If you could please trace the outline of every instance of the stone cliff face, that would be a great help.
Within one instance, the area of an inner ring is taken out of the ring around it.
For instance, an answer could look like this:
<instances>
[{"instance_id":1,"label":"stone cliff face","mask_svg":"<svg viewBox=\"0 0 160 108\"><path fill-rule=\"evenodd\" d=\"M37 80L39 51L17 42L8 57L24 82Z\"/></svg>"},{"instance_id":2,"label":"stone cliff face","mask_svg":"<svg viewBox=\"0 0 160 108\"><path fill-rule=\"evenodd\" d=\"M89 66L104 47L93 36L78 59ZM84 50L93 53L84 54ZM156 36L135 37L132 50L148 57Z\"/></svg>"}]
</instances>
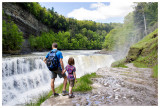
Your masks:
<instances>
[{"instance_id":1,"label":"stone cliff face","mask_svg":"<svg viewBox=\"0 0 160 108\"><path fill-rule=\"evenodd\" d=\"M2 6L3 10L5 14L11 17L11 21L12 19L23 33L24 37L24 38L28 38L29 36L29 35L33 34L34 35L41 35L39 34L43 31L45 32L49 31L49 28L37 20L33 15L26 11L22 8L19 6L15 4L9 3L3 3ZM4 16L3 19L6 19Z\"/></svg>"},{"instance_id":2,"label":"stone cliff face","mask_svg":"<svg viewBox=\"0 0 160 108\"><path fill-rule=\"evenodd\" d=\"M4 13L8 16L10 16L12 21L14 21L14 23L18 26L19 30L23 32L23 35L25 40L23 44L22 49L20 52L21 53L27 53L31 52L30 48L29 47L28 39L30 35L34 35L36 36L41 34L41 32L48 32L49 30L49 28L43 24L34 17L35 16L25 10L21 7L15 4L6 2L7 3L3 2L2 6ZM8 20L8 17L4 16L3 17L4 20Z\"/></svg>"}]
</instances>

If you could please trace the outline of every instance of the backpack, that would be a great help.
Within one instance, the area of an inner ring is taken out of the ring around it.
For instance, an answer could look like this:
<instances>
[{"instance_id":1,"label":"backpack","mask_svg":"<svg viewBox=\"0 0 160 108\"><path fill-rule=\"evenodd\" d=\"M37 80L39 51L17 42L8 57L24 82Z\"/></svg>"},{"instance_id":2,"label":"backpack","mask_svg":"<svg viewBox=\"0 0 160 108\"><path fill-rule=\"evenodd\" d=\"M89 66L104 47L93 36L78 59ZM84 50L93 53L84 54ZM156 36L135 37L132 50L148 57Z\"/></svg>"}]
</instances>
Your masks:
<instances>
[{"instance_id":1,"label":"backpack","mask_svg":"<svg viewBox=\"0 0 160 108\"><path fill-rule=\"evenodd\" d=\"M56 54L58 51L58 50L54 51L50 51L49 56L47 59L47 63L46 61L47 66L50 71L54 71L58 70L58 66L59 62L58 58Z\"/></svg>"}]
</instances>

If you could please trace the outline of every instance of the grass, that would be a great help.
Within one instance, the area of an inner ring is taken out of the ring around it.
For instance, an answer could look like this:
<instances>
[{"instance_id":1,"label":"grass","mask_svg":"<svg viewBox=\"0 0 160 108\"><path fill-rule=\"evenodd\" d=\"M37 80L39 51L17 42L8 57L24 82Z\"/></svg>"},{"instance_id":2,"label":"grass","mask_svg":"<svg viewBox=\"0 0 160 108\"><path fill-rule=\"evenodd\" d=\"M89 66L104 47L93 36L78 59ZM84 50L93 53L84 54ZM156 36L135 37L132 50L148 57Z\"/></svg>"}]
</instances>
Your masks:
<instances>
[{"instance_id":1,"label":"grass","mask_svg":"<svg viewBox=\"0 0 160 108\"><path fill-rule=\"evenodd\" d=\"M156 29L156 30L143 38L142 40L135 44L131 46L130 50L128 54L127 59L128 60L134 61L140 57L138 56L144 56L142 57L148 56L151 52L152 54L153 55L152 51L153 53L154 51L155 56L158 50L158 29Z\"/></svg>"},{"instance_id":2,"label":"grass","mask_svg":"<svg viewBox=\"0 0 160 108\"><path fill-rule=\"evenodd\" d=\"M154 78L158 78L158 65L155 65L153 68L153 76Z\"/></svg>"},{"instance_id":3,"label":"grass","mask_svg":"<svg viewBox=\"0 0 160 108\"><path fill-rule=\"evenodd\" d=\"M158 56L158 52L156 50L156 52L157 54L154 53L155 51L152 51L149 55L145 56L140 56L134 61L133 62L134 66L141 68L144 68L151 67L151 68L157 64L158 64L158 58L157 60Z\"/></svg>"},{"instance_id":4,"label":"grass","mask_svg":"<svg viewBox=\"0 0 160 108\"><path fill-rule=\"evenodd\" d=\"M50 97L50 93L46 93L48 92L40 94L38 98L34 100L36 101L34 102L31 101L26 103L25 106L40 106L41 104L42 103L47 99Z\"/></svg>"},{"instance_id":5,"label":"grass","mask_svg":"<svg viewBox=\"0 0 160 108\"><path fill-rule=\"evenodd\" d=\"M111 66L114 67L120 67L127 68L129 67L125 65L125 59L123 59L113 62Z\"/></svg>"},{"instance_id":6,"label":"grass","mask_svg":"<svg viewBox=\"0 0 160 108\"><path fill-rule=\"evenodd\" d=\"M73 88L73 92L83 92L92 90L92 86L91 85L92 83L91 78L101 77L100 75L96 75L96 73L90 73L92 74L87 74L79 78L77 78L77 83L75 83L75 86ZM52 95L52 90L48 93L44 93L41 95L39 97L36 101L35 103L31 102L27 102L26 105L27 106L40 106L41 104L42 103ZM64 84L60 84L56 89L55 87L55 91L58 93L62 93L63 85ZM69 91L69 83L67 83L67 85L66 90Z\"/></svg>"},{"instance_id":7,"label":"grass","mask_svg":"<svg viewBox=\"0 0 160 108\"><path fill-rule=\"evenodd\" d=\"M97 73L90 73L92 74L87 74L79 78L77 78L77 83L75 83L75 86L73 88L73 92L83 92L87 91L92 90L91 84L92 84L91 78L101 77L98 75L95 74ZM63 88L63 84L62 84L56 88L55 91L58 91L56 92L61 93ZM68 91L69 87L69 85L67 82L67 86L66 90Z\"/></svg>"},{"instance_id":8,"label":"grass","mask_svg":"<svg viewBox=\"0 0 160 108\"><path fill-rule=\"evenodd\" d=\"M156 30L145 37L140 41L137 43L131 46L135 48L140 48L144 47L149 43L157 39L152 37L154 36L153 35L158 33L158 29L156 29ZM158 37L157 36L157 38L158 38Z\"/></svg>"}]
</instances>

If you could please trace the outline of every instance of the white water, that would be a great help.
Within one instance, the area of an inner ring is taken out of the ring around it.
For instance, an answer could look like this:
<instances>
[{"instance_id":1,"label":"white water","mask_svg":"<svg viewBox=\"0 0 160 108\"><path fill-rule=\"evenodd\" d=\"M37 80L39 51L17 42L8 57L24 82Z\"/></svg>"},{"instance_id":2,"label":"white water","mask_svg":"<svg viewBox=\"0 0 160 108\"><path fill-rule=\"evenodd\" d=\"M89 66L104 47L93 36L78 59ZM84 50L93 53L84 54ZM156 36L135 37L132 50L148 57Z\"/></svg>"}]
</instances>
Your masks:
<instances>
[{"instance_id":1,"label":"white water","mask_svg":"<svg viewBox=\"0 0 160 108\"><path fill-rule=\"evenodd\" d=\"M32 100L32 101L38 97L36 96L38 96L44 92L48 92L50 89L50 73L45 64L43 61L44 56L48 53L46 52L37 52L30 55L26 55L13 57L7 57L3 58L2 67L2 104L5 105L14 105L23 104ZM105 67L105 66L110 67L111 64L114 60L112 56L108 55L94 54L95 51L83 51L79 50L77 51L62 51L64 57L63 62L64 60L64 66L66 66L68 61L68 58L72 56L75 60L75 64L77 77L78 78L82 76L87 73L89 73L96 72L98 68ZM56 86L63 82L63 79L58 78L57 77L56 80L55 84Z\"/></svg>"}]
</instances>

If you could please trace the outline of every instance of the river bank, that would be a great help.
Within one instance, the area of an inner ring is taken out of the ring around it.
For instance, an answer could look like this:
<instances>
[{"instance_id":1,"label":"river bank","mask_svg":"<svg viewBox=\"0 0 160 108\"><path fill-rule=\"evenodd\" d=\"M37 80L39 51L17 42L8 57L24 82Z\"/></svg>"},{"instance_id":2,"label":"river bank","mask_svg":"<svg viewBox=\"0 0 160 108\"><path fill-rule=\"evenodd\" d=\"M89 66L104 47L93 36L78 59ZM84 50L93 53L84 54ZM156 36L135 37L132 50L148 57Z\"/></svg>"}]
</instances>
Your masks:
<instances>
[{"instance_id":1,"label":"river bank","mask_svg":"<svg viewBox=\"0 0 160 108\"><path fill-rule=\"evenodd\" d=\"M74 93L76 97L72 99L68 99L68 96L51 97L41 104L41 106L61 106L65 105L74 106L106 106L110 105L114 106L115 105L120 106L118 105L129 106L157 106L158 104L158 81L152 77L152 69L148 68L138 68L133 66L133 64L127 64L128 68L110 68L106 67L98 69L97 73L95 74L100 75L103 77L93 78L92 79L93 83L92 85L93 89L91 91L85 92L76 92Z\"/></svg>"}]
</instances>

